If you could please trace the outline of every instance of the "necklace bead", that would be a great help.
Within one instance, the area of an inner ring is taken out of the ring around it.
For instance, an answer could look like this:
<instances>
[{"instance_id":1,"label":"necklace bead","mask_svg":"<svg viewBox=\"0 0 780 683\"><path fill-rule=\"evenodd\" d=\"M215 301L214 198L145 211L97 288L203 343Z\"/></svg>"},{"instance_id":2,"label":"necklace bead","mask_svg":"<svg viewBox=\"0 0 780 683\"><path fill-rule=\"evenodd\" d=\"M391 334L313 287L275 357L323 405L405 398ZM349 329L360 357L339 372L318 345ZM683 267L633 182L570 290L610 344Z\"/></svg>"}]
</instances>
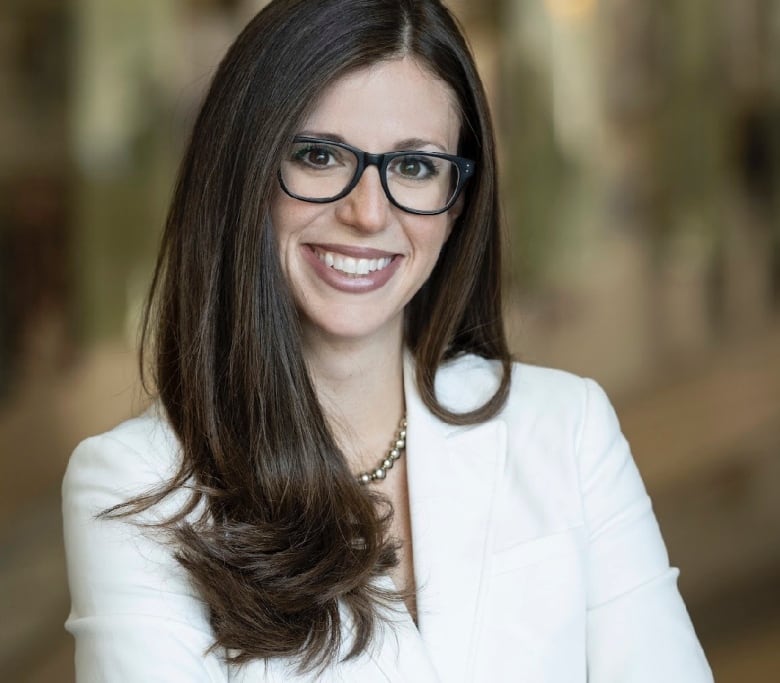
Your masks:
<instances>
[{"instance_id":1,"label":"necklace bead","mask_svg":"<svg viewBox=\"0 0 780 683\"><path fill-rule=\"evenodd\" d=\"M360 484L366 485L372 482L381 481L385 479L387 475L387 471L392 468L395 462L400 458L406 447L406 428L407 424L405 416L401 421L395 436L388 450L379 467L370 472L364 472L357 475L357 479Z\"/></svg>"}]
</instances>

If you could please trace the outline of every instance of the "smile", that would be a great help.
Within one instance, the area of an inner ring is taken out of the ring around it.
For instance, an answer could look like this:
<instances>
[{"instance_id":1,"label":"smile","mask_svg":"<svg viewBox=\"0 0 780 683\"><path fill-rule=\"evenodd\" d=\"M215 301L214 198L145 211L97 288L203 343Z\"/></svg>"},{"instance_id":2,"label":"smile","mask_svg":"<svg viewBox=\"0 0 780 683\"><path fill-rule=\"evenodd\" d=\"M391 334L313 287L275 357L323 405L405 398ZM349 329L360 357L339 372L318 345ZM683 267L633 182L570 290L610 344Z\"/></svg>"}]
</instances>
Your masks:
<instances>
[{"instance_id":1,"label":"smile","mask_svg":"<svg viewBox=\"0 0 780 683\"><path fill-rule=\"evenodd\" d=\"M383 270L393 261L392 257L372 258L360 258L347 256L333 252L320 249L314 249L315 253L318 259L327 266L342 273L353 276L367 275L367 274Z\"/></svg>"}]
</instances>

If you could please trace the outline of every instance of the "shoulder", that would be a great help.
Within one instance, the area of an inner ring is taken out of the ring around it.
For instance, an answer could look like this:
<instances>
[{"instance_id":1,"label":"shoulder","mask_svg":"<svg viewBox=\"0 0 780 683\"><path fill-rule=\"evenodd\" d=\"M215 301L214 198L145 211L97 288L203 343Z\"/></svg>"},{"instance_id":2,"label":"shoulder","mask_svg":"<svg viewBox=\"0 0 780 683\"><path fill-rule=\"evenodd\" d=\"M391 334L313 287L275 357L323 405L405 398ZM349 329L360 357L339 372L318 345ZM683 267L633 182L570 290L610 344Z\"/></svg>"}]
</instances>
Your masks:
<instances>
[{"instance_id":1,"label":"shoulder","mask_svg":"<svg viewBox=\"0 0 780 683\"><path fill-rule=\"evenodd\" d=\"M565 371L515 362L512 366L510 391L504 406L491 420L502 423L506 429L508 454L526 463L559 472L566 471L572 474L572 481L600 467L604 458L620 443L628 453L615 411L602 388L594 381ZM495 392L501 380L502 367L500 362L469 355L455 359L442 368L437 377L437 394L444 405L458 412L472 410L484 404Z\"/></svg>"},{"instance_id":2,"label":"shoulder","mask_svg":"<svg viewBox=\"0 0 780 683\"><path fill-rule=\"evenodd\" d=\"M76 498L93 514L160 486L169 480L179 468L179 443L158 405L154 405L144 413L120 424L107 432L87 438L79 443L70 457L63 482L63 496L66 514L69 508L67 504Z\"/></svg>"},{"instance_id":3,"label":"shoulder","mask_svg":"<svg viewBox=\"0 0 780 683\"><path fill-rule=\"evenodd\" d=\"M163 680L226 681L228 673L217 652L205 654L214 641L208 610L177 558L171 534L154 526L181 510L189 495L184 486L144 512L127 517L106 517L99 514L142 494L153 492L169 481L179 466L179 444L163 416L153 409L102 434L81 441L71 457L63 483L63 531L71 605L66 627L76 638L76 669L79 680Z\"/></svg>"},{"instance_id":4,"label":"shoulder","mask_svg":"<svg viewBox=\"0 0 780 683\"><path fill-rule=\"evenodd\" d=\"M631 506L633 500L645 500L642 485L614 411L606 395L596 382L564 371L514 362L509 396L501 410L490 421L504 437L499 449L506 459L503 468L503 485L508 493L505 508L513 511L513 537L531 538L581 526L590 514L596 528L601 524L602 508L609 510L615 505ZM501 363L465 356L449 366L441 380L448 399L469 395L472 387L478 387L478 393L495 391L501 377ZM457 407L463 406L468 400L461 400Z\"/></svg>"},{"instance_id":5,"label":"shoulder","mask_svg":"<svg viewBox=\"0 0 780 683\"><path fill-rule=\"evenodd\" d=\"M501 416L511 416L519 411L525 416L546 414L551 415L581 417L593 402L600 404L609 403L601 387L591 379L581 377L566 371L519 362L513 362L510 391L506 404L501 412ZM500 362L465 353L443 365L437 374L436 381L437 394L444 405L459 412L476 408L490 398L500 384L503 370Z\"/></svg>"}]
</instances>

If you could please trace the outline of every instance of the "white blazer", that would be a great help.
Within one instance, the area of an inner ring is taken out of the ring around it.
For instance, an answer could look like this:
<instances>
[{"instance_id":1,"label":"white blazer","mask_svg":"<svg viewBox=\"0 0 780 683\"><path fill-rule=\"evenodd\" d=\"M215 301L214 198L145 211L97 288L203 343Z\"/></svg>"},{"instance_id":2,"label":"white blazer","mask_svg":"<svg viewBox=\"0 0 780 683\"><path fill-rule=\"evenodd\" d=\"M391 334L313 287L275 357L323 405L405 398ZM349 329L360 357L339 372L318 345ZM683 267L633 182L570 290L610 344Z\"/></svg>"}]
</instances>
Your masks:
<instances>
[{"instance_id":1,"label":"white blazer","mask_svg":"<svg viewBox=\"0 0 780 683\"><path fill-rule=\"evenodd\" d=\"M677 570L672 569L648 498L609 401L596 383L558 371L515 364L509 402L496 418L471 428L447 425L430 414L416 392L411 361L407 360L405 385L408 422L407 464L419 627L403 612L383 631L371 651L317 675L297 675L287 660L257 661L238 669L225 664L220 651L204 654L213 641L206 609L166 544L128 521L95 520L94 514L166 479L176 469L177 443L172 431L154 410L80 444L72 456L63 485L65 536L72 605L66 628L75 636L77 679L82 683L353 681L360 683L503 683L705 683L713 679L676 586ZM497 386L497 365L469 355L447 365L437 375L437 394L446 406L462 411L481 405ZM174 496L148 517L172 512L183 500Z\"/></svg>"}]
</instances>

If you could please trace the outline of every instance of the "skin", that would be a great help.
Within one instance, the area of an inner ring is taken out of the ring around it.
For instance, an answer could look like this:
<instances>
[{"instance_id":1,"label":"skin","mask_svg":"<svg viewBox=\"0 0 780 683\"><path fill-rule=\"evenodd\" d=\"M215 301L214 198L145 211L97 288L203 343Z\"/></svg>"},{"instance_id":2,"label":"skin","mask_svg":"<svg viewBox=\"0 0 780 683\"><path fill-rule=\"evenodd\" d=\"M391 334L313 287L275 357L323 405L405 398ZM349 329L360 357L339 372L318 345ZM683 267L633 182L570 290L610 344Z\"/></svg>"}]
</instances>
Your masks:
<instances>
[{"instance_id":1,"label":"skin","mask_svg":"<svg viewBox=\"0 0 780 683\"><path fill-rule=\"evenodd\" d=\"M375 468L381 460L405 410L403 394L403 310L430 275L459 211L458 204L444 214L429 216L409 214L391 204L384 193L376 167L368 167L352 193L334 203L316 204L293 199L280 190L270 210L284 272L290 282L303 326L305 356L317 390L333 430L354 473ZM377 153L409 148L408 140L417 140L414 149L457 153L460 123L452 89L415 60L407 57L380 63L341 78L328 87L298 134L322 137L338 137L357 148ZM402 542L401 560L392 577L399 588L414 589L412 554L405 458L401 458L383 483L375 484L389 497L395 511L391 534ZM342 274L327 272L315 254L323 250L353 256L392 256L391 275L370 276L362 287ZM406 601L410 614L414 617L414 600Z\"/></svg>"}]
</instances>

